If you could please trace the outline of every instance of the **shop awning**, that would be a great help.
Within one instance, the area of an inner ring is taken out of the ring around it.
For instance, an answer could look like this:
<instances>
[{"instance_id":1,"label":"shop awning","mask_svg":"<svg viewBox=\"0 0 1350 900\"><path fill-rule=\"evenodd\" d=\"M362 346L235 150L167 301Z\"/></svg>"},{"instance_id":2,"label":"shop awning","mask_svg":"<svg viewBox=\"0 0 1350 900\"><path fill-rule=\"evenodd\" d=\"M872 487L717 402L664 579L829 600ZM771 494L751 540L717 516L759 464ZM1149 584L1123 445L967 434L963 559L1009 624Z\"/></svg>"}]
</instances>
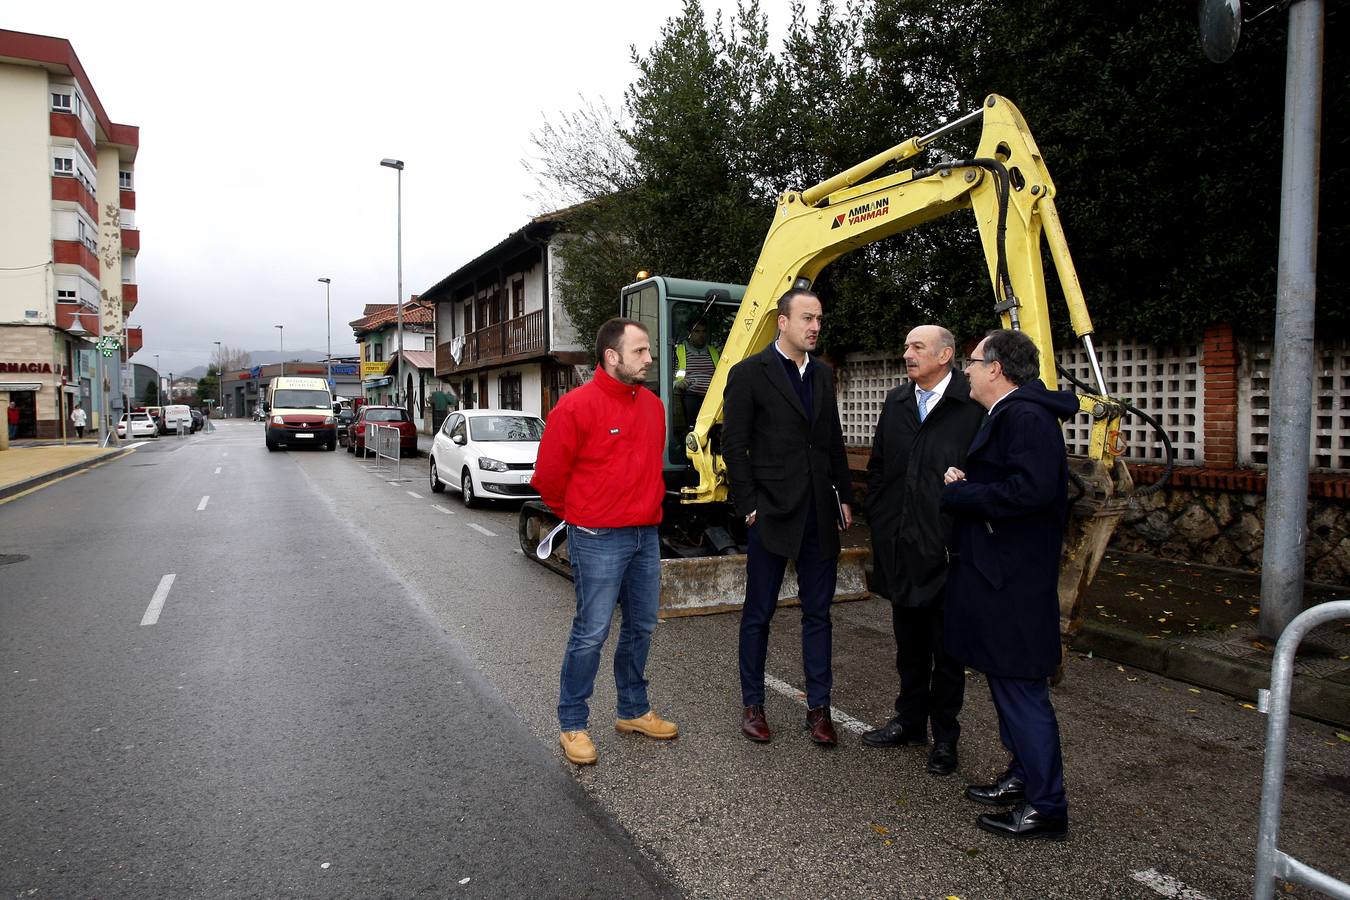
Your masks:
<instances>
[{"instance_id":1,"label":"shop awning","mask_svg":"<svg viewBox=\"0 0 1350 900\"><path fill-rule=\"evenodd\" d=\"M11 392L9 393L39 391L42 386L40 383L28 382L0 382L0 392Z\"/></svg>"}]
</instances>

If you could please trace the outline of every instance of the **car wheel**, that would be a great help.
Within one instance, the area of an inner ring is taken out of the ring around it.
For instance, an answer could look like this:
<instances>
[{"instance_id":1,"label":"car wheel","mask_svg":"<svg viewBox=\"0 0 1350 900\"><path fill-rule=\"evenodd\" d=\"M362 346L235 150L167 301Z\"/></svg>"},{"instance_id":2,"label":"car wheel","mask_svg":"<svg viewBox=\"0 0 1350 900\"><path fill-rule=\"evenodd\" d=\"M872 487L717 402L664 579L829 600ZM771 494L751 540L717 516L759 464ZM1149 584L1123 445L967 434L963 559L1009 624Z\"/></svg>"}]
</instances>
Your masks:
<instances>
[{"instance_id":1,"label":"car wheel","mask_svg":"<svg viewBox=\"0 0 1350 900\"><path fill-rule=\"evenodd\" d=\"M277 446L274 442L270 440L266 440L266 447L269 452L277 451Z\"/></svg>"},{"instance_id":2,"label":"car wheel","mask_svg":"<svg viewBox=\"0 0 1350 900\"><path fill-rule=\"evenodd\" d=\"M430 484L430 489L435 493L442 493L445 488L445 484L439 479L435 460L434 457L430 460L429 472Z\"/></svg>"},{"instance_id":3,"label":"car wheel","mask_svg":"<svg viewBox=\"0 0 1350 900\"><path fill-rule=\"evenodd\" d=\"M466 508L474 508L479 505L479 501L474 493L472 477L467 467L462 473L461 486L462 501Z\"/></svg>"}]
</instances>

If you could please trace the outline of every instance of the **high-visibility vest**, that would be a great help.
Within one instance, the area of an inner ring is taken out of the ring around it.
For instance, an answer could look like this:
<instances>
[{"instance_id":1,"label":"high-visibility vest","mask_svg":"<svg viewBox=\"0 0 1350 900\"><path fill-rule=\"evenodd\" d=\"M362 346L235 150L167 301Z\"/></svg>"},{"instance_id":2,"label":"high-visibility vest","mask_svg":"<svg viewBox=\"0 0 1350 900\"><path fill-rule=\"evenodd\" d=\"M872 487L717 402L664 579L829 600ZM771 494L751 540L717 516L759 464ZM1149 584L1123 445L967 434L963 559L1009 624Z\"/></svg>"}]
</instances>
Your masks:
<instances>
[{"instance_id":1,"label":"high-visibility vest","mask_svg":"<svg viewBox=\"0 0 1350 900\"><path fill-rule=\"evenodd\" d=\"M676 347L677 369L682 370L686 369L687 352L686 351L686 343L682 342ZM720 353L715 346L709 345L708 349L715 367L720 359Z\"/></svg>"}]
</instances>

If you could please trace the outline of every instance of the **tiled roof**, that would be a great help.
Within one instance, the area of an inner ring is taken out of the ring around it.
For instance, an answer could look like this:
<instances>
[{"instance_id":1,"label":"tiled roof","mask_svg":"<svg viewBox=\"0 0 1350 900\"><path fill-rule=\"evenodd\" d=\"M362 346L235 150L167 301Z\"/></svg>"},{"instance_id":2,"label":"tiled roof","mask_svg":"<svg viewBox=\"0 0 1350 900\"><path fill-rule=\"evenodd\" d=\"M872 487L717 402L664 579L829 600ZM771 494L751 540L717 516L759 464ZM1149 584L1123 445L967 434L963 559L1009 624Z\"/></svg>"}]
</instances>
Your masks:
<instances>
[{"instance_id":1,"label":"tiled roof","mask_svg":"<svg viewBox=\"0 0 1350 900\"><path fill-rule=\"evenodd\" d=\"M388 304L349 323L350 327L359 335L383 328L395 323L397 319L397 309L395 304ZM403 319L405 326L412 325L433 326L435 321L434 310L414 301L403 305ZM376 305L372 304L366 306L367 310Z\"/></svg>"}]
</instances>

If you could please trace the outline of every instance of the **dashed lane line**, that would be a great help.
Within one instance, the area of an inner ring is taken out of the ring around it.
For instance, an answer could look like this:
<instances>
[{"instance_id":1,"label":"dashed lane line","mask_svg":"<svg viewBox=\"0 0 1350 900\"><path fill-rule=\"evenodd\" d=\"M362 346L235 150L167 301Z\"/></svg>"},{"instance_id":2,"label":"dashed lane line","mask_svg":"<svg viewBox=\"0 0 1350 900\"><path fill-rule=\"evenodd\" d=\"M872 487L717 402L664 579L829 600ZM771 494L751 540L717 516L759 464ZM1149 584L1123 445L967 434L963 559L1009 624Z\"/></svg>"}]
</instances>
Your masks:
<instances>
[{"instance_id":1,"label":"dashed lane line","mask_svg":"<svg viewBox=\"0 0 1350 900\"><path fill-rule=\"evenodd\" d=\"M410 496L417 499L423 499L422 495L421 495L416 492L407 489L406 493Z\"/></svg>"},{"instance_id":2,"label":"dashed lane line","mask_svg":"<svg viewBox=\"0 0 1350 900\"><path fill-rule=\"evenodd\" d=\"M1132 873L1131 878L1135 881L1147 887L1163 897L1172 898L1176 900L1212 900L1209 896L1186 885L1174 877L1160 873L1153 868Z\"/></svg>"},{"instance_id":3,"label":"dashed lane line","mask_svg":"<svg viewBox=\"0 0 1350 900\"><path fill-rule=\"evenodd\" d=\"M144 626L155 625L157 622L171 588L176 578L176 574L166 574L160 581L139 625Z\"/></svg>"},{"instance_id":4,"label":"dashed lane line","mask_svg":"<svg viewBox=\"0 0 1350 900\"><path fill-rule=\"evenodd\" d=\"M444 507L436 506L435 509L440 512L445 514L452 515L456 514L454 511Z\"/></svg>"},{"instance_id":5,"label":"dashed lane line","mask_svg":"<svg viewBox=\"0 0 1350 900\"><path fill-rule=\"evenodd\" d=\"M209 501L210 497L209 495L204 495L195 511L204 511Z\"/></svg>"},{"instance_id":6,"label":"dashed lane line","mask_svg":"<svg viewBox=\"0 0 1350 900\"><path fill-rule=\"evenodd\" d=\"M222 470L223 469L219 466L215 468L214 474L220 474Z\"/></svg>"},{"instance_id":7,"label":"dashed lane line","mask_svg":"<svg viewBox=\"0 0 1350 900\"><path fill-rule=\"evenodd\" d=\"M765 685L777 692L806 706L807 702L804 692L781 680L771 675L765 674ZM831 706L831 718L834 724L841 726L857 734L861 734L871 729L871 726L845 713L836 707Z\"/></svg>"},{"instance_id":8,"label":"dashed lane line","mask_svg":"<svg viewBox=\"0 0 1350 900\"><path fill-rule=\"evenodd\" d=\"M477 531L487 536L492 537L498 536L495 532L491 531L484 527L476 523L466 523L468 527Z\"/></svg>"}]
</instances>

